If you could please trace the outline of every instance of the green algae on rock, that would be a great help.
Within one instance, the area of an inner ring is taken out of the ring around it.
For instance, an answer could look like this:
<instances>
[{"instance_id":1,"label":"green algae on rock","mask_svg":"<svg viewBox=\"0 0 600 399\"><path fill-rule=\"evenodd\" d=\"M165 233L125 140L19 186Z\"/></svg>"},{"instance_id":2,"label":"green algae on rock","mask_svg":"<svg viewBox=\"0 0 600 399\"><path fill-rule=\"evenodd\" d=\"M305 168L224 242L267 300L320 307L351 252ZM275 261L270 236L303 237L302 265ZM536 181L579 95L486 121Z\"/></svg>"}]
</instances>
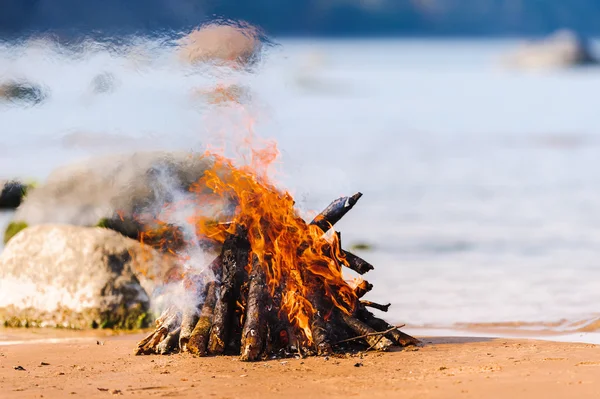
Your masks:
<instances>
[{"instance_id":1,"label":"green algae on rock","mask_svg":"<svg viewBox=\"0 0 600 399\"><path fill-rule=\"evenodd\" d=\"M24 222L20 221L14 221L10 223L9 223L6 229L5 230L3 242L6 244L17 234L28 227L28 224Z\"/></svg>"}]
</instances>

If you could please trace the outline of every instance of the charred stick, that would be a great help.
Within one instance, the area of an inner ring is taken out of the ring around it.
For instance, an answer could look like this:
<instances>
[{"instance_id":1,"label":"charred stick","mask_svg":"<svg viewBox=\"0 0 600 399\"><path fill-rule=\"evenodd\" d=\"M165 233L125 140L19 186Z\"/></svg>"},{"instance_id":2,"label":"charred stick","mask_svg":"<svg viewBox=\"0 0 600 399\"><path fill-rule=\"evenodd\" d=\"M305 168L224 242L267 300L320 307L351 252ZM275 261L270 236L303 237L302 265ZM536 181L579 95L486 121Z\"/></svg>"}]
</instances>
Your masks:
<instances>
[{"instance_id":1,"label":"charred stick","mask_svg":"<svg viewBox=\"0 0 600 399\"><path fill-rule=\"evenodd\" d=\"M168 307L156 321L156 329L145 338L139 342L136 351L136 355L157 353L157 347L162 340L166 338L169 333L175 330L179 327L181 320L181 313L177 311L174 307Z\"/></svg>"},{"instance_id":2,"label":"charred stick","mask_svg":"<svg viewBox=\"0 0 600 399\"><path fill-rule=\"evenodd\" d=\"M181 327L179 339L179 347L182 352L187 352L187 345L190 339L199 318L199 311L198 307L193 307L195 308L186 310L183 314ZM202 306L202 304L199 305Z\"/></svg>"},{"instance_id":3,"label":"charred stick","mask_svg":"<svg viewBox=\"0 0 600 399\"><path fill-rule=\"evenodd\" d=\"M391 327L390 329L384 331L369 333L359 336L357 336L338 341L337 344L354 341L360 339L362 339L374 336L378 337L382 335L384 335L395 329L404 327L404 325L400 325L400 326Z\"/></svg>"},{"instance_id":4,"label":"charred stick","mask_svg":"<svg viewBox=\"0 0 600 399\"><path fill-rule=\"evenodd\" d=\"M346 266L358 273L362 275L375 268L372 265L363 259L346 250L341 250L341 252L344 256L345 262L343 262Z\"/></svg>"},{"instance_id":5,"label":"charred stick","mask_svg":"<svg viewBox=\"0 0 600 399\"><path fill-rule=\"evenodd\" d=\"M325 294L322 282L321 282L305 268L302 268L303 279L311 288L307 297L312 306L315 310L310 319L310 327L314 344L315 344L317 355L322 356L329 355L333 353L324 318L326 314L326 306L323 300L325 298Z\"/></svg>"},{"instance_id":6,"label":"charred stick","mask_svg":"<svg viewBox=\"0 0 600 399\"><path fill-rule=\"evenodd\" d=\"M206 292L206 296L199 319L191 335L187 345L187 349L189 352L199 356L205 356L207 352L207 348L210 331L212 326L213 316L216 299L217 282L209 282Z\"/></svg>"},{"instance_id":7,"label":"charred stick","mask_svg":"<svg viewBox=\"0 0 600 399\"><path fill-rule=\"evenodd\" d=\"M377 350L384 351L393 345L392 341L385 337L381 337L381 333L359 320L351 316L342 313L341 317L348 327L358 336L366 341L369 346Z\"/></svg>"},{"instance_id":8,"label":"charred stick","mask_svg":"<svg viewBox=\"0 0 600 399\"><path fill-rule=\"evenodd\" d=\"M316 348L318 356L324 356L332 354L333 350L328 338L327 333L326 325L322 315L318 312L313 315L311 323L311 330Z\"/></svg>"},{"instance_id":9,"label":"charred stick","mask_svg":"<svg viewBox=\"0 0 600 399\"><path fill-rule=\"evenodd\" d=\"M175 331L169 332L167 336L157 345L157 352L164 355L176 350L178 347L181 328L177 328Z\"/></svg>"},{"instance_id":10,"label":"charred stick","mask_svg":"<svg viewBox=\"0 0 600 399\"><path fill-rule=\"evenodd\" d=\"M381 311L386 312L388 311L391 305L390 303L383 305L373 302L365 300L360 300L360 304L366 307L370 307Z\"/></svg>"},{"instance_id":11,"label":"charred stick","mask_svg":"<svg viewBox=\"0 0 600 399\"><path fill-rule=\"evenodd\" d=\"M373 286L372 284L365 280L362 280L354 289L355 295L356 293L357 298L361 298L367 293L372 290Z\"/></svg>"},{"instance_id":12,"label":"charred stick","mask_svg":"<svg viewBox=\"0 0 600 399\"><path fill-rule=\"evenodd\" d=\"M252 260L250 257L250 245L244 235L244 239L238 242L238 249L236 253L236 261L235 282L233 292L234 301L232 318L229 336L226 349L227 352L233 355L239 355L242 338L242 332L244 319L246 311L248 294L248 276L247 267Z\"/></svg>"},{"instance_id":13,"label":"charred stick","mask_svg":"<svg viewBox=\"0 0 600 399\"><path fill-rule=\"evenodd\" d=\"M246 312L246 318L242 332L241 349L241 355L240 357L242 361L253 361L258 359L265 343L266 332L265 323L266 319L265 314L265 307L267 298L266 283L266 277L264 267L254 253L253 258L252 270L250 276L249 288Z\"/></svg>"},{"instance_id":14,"label":"charred stick","mask_svg":"<svg viewBox=\"0 0 600 399\"><path fill-rule=\"evenodd\" d=\"M350 197L342 197L335 200L324 210L320 214L316 216L310 224L318 226L323 232L326 232L336 223L349 211L351 210L356 203L361 198L362 194L359 192Z\"/></svg>"},{"instance_id":15,"label":"charred stick","mask_svg":"<svg viewBox=\"0 0 600 399\"><path fill-rule=\"evenodd\" d=\"M199 275L186 275L183 282L186 293L192 303L187 305L186 309L183 312L181 328L179 335L179 347L182 352L187 352L187 345L194 329L198 321L203 304L203 299L206 294L206 290L207 286L203 283L203 278ZM218 262L216 260L211 263L210 267L216 267Z\"/></svg>"},{"instance_id":16,"label":"charred stick","mask_svg":"<svg viewBox=\"0 0 600 399\"><path fill-rule=\"evenodd\" d=\"M409 335L402 332L397 328L395 328L384 320L376 317L370 312L364 308L360 308L358 312L358 317L362 320L368 325L377 330L391 330L385 334L386 336L399 345L404 347L408 346L421 344L419 340Z\"/></svg>"},{"instance_id":17,"label":"charred stick","mask_svg":"<svg viewBox=\"0 0 600 399\"><path fill-rule=\"evenodd\" d=\"M317 225L324 233L328 231L330 227L349 211L353 207L356 202L363 194L358 193L353 196L341 198L335 201L325 210L314 219L311 223L311 225ZM339 253L342 259L340 259L344 265L362 275L375 268L370 263L352 253L341 248L341 234L336 231ZM338 209L333 204L341 205L337 202L345 199L350 199L355 198L355 200L348 202L352 205L348 208L341 207L345 210L337 220L333 217L334 223L328 224L328 227L323 228L324 223L318 221L329 220L326 216L321 216L330 214L329 208ZM299 256L310 246L309 243L302 243L298 250Z\"/></svg>"},{"instance_id":18,"label":"charred stick","mask_svg":"<svg viewBox=\"0 0 600 399\"><path fill-rule=\"evenodd\" d=\"M237 235L228 237L223 246L221 255L222 267L220 282L220 288L217 298L214 313L213 324L210 335L208 348L208 352L215 355L224 353L234 321L236 302L236 286L238 292L240 283L239 278L239 269L243 270L247 264L248 258L248 245L245 237L241 237Z\"/></svg>"}]
</instances>

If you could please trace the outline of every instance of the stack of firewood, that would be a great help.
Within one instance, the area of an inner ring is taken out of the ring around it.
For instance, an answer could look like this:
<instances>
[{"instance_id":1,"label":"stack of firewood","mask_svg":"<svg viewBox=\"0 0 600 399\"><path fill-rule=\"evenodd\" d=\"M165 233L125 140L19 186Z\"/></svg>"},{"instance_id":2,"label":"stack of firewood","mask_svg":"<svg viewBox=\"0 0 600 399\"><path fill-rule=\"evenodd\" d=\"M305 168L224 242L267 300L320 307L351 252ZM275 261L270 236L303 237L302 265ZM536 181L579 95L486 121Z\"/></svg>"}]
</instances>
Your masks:
<instances>
[{"instance_id":1,"label":"stack of firewood","mask_svg":"<svg viewBox=\"0 0 600 399\"><path fill-rule=\"evenodd\" d=\"M274 356L305 355L326 355L360 349L385 351L393 346L417 345L419 341L374 315L367 308L387 311L389 306L360 299L374 287L364 279L352 286L351 306L340 306L335 292L327 292L323 275L301 267L281 277L281 281L268 281L270 262L269 254L258 255L251 247L248 237L249 228L258 228L240 223L228 228L228 236L223 243L220 254L208 267L216 278L206 279L199 275L187 274L183 281L188 293L197 300L188 308L183 310L171 305L156 321L156 329L138 344L135 354L166 354L176 352L189 352L198 356L230 354L239 356L246 362ZM324 236L356 203L363 194L358 193L350 197L343 197L334 201L309 224L305 224L306 229L318 227L327 243L318 245L318 250L337 267L347 267L362 275L375 268L359 257L341 248L340 232L333 232L333 239ZM287 291L285 281L293 277L306 288L302 297L309 301L304 306L313 308L307 321L289 315L289 300L295 295ZM299 258L316 244L304 241L296 250ZM258 227L268 229L268 223ZM287 300L288 306L281 306Z\"/></svg>"}]
</instances>

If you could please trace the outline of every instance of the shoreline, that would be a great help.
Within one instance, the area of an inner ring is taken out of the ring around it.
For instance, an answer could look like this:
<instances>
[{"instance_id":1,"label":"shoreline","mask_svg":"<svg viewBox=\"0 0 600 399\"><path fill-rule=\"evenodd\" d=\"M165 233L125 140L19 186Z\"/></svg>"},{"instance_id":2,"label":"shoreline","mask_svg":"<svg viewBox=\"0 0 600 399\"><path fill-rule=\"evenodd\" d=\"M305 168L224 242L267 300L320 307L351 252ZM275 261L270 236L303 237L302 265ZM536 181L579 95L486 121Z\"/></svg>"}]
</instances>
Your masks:
<instances>
[{"instance_id":1,"label":"shoreline","mask_svg":"<svg viewBox=\"0 0 600 399\"><path fill-rule=\"evenodd\" d=\"M410 398L528 398L598 397L600 386L597 376L600 365L600 345L554 342L528 339L508 339L465 336L421 337L423 346L390 351L386 353L370 352L360 355L341 355L300 359L277 359L248 363L240 362L237 357L225 356L200 358L185 354L165 356L133 356L133 347L144 334L80 334L80 341L65 341L78 335L63 331L61 340L53 343L39 343L40 334L22 334L28 343L0 346L0 382L3 398L60 398L72 395L95 398L134 395L138 397L163 396L221 398L280 398L284 397L371 398L405 397Z\"/></svg>"},{"instance_id":2,"label":"shoreline","mask_svg":"<svg viewBox=\"0 0 600 399\"><path fill-rule=\"evenodd\" d=\"M434 338L447 337L469 337L475 339L498 339L527 340L600 345L600 331L564 331L549 329L528 329L516 327L512 328L506 327L493 327L482 325L463 328L459 327L404 327L401 331L416 337L430 337ZM0 327L0 347L5 346L41 343L91 342L100 339L125 339L130 336L148 334L153 329L135 330L131 331L123 330L111 330L91 329L83 330L35 327L31 328L16 328Z\"/></svg>"}]
</instances>

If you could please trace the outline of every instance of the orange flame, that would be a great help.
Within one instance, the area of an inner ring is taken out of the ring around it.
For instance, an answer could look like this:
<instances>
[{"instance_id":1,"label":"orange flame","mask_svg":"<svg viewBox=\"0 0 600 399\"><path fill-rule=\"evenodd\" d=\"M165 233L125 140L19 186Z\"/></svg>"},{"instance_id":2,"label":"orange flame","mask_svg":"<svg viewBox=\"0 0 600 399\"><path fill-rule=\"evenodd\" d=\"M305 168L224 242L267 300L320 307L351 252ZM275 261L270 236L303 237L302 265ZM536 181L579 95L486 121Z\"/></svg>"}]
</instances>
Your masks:
<instances>
[{"instance_id":1,"label":"orange flame","mask_svg":"<svg viewBox=\"0 0 600 399\"><path fill-rule=\"evenodd\" d=\"M249 165L235 168L232 161L222 156L207 151L203 156L214 158L214 165L190 190L194 195L199 211L188 220L195 228L198 237L222 244L229 234L234 234L238 225L244 226L247 231L247 239L265 271L271 298L280 302L274 304L293 326L302 332L308 342L312 342L310 321L317 310L311 298L326 298L320 309L328 316L335 307L348 314L353 311L357 298L351 286L343 279L340 259L344 259L340 252L336 235L328 241L318 227L307 224L299 215L294 206L295 202L288 192L278 190L268 179L268 169L278 156L278 150L274 144L260 150L252 150ZM236 209L228 223L215 223L215 215L206 215L199 209L215 203L233 203ZM251 261L246 268L251 268Z\"/></svg>"}]
</instances>

